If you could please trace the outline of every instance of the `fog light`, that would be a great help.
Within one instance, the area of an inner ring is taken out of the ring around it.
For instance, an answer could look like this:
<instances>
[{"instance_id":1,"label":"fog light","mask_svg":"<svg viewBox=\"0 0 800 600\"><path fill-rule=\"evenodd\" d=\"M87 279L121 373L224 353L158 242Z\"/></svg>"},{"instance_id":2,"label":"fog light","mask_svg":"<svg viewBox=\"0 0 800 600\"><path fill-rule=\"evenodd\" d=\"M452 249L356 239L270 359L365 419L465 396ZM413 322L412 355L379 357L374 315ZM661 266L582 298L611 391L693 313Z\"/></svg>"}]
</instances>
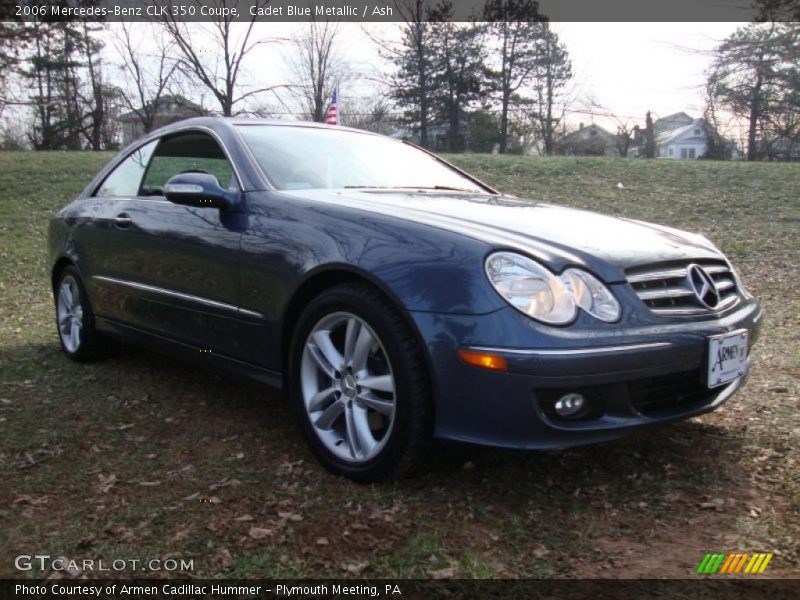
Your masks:
<instances>
[{"instance_id":1,"label":"fog light","mask_svg":"<svg viewBox=\"0 0 800 600\"><path fill-rule=\"evenodd\" d=\"M554 407L557 414L563 417L571 416L581 411L585 404L585 398L580 394L574 393L570 393L563 396L557 400Z\"/></svg>"}]
</instances>

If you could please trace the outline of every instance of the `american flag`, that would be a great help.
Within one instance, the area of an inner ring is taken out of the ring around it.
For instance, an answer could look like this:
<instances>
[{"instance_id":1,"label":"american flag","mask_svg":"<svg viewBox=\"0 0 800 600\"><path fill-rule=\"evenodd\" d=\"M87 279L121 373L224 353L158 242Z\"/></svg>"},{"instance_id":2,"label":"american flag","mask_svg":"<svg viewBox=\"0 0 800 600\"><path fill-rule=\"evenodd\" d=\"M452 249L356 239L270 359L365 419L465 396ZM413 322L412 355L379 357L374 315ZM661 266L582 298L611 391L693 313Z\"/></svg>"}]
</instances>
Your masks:
<instances>
[{"instance_id":1,"label":"american flag","mask_svg":"<svg viewBox=\"0 0 800 600\"><path fill-rule=\"evenodd\" d=\"M338 125L339 121L338 104L338 85L333 91L330 103L328 107L325 119L325 123L331 125Z\"/></svg>"}]
</instances>

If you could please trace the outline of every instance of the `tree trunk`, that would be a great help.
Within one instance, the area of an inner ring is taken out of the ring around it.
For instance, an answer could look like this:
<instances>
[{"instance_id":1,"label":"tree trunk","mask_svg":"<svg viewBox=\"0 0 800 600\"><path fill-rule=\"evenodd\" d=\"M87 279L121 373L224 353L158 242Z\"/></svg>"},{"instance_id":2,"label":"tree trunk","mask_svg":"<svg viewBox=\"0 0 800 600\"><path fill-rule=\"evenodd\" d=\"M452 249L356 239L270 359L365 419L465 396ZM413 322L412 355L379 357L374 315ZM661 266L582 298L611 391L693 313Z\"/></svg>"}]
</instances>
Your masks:
<instances>
[{"instance_id":1,"label":"tree trunk","mask_svg":"<svg viewBox=\"0 0 800 600\"><path fill-rule=\"evenodd\" d=\"M504 154L507 152L508 132L508 117L509 95L506 90L503 90L500 124L499 154Z\"/></svg>"},{"instance_id":2,"label":"tree trunk","mask_svg":"<svg viewBox=\"0 0 800 600\"><path fill-rule=\"evenodd\" d=\"M508 71L509 70L508 43L508 25L505 23L503 31L503 45L501 59L502 60L501 67L502 92L501 109L500 132L499 148L498 153L503 154L507 153L508 139L508 109L510 101L511 91L511 82Z\"/></svg>"},{"instance_id":3,"label":"tree trunk","mask_svg":"<svg viewBox=\"0 0 800 600\"><path fill-rule=\"evenodd\" d=\"M423 30L421 24L418 23L416 30L416 47L418 66L418 89L420 96L420 145L424 148L428 148L428 105L427 88L428 84L427 79L427 72L425 68L425 46L422 39Z\"/></svg>"},{"instance_id":4,"label":"tree trunk","mask_svg":"<svg viewBox=\"0 0 800 600\"><path fill-rule=\"evenodd\" d=\"M761 88L763 84L763 79L760 66L757 70L757 75L755 84L753 88L749 117L748 140L747 161L754 161L758 159L758 152L756 136L758 125L758 121L761 115Z\"/></svg>"},{"instance_id":5,"label":"tree trunk","mask_svg":"<svg viewBox=\"0 0 800 600\"><path fill-rule=\"evenodd\" d=\"M546 110L545 137L545 154L550 157L553 153L553 125L552 110L554 99L554 76L552 72L552 61L549 61L547 71L547 87Z\"/></svg>"}]
</instances>

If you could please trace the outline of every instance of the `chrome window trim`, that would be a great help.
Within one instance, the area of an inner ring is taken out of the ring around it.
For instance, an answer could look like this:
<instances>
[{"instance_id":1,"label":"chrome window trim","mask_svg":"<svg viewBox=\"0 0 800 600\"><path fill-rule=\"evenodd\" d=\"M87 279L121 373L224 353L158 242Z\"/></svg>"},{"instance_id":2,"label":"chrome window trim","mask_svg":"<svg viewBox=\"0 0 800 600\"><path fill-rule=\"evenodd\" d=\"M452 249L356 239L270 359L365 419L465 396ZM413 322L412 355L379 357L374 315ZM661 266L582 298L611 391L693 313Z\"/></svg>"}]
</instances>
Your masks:
<instances>
[{"instance_id":1,"label":"chrome window trim","mask_svg":"<svg viewBox=\"0 0 800 600\"><path fill-rule=\"evenodd\" d=\"M154 153L157 148L161 138L155 137L149 137L124 155L111 167L106 166L98 175L102 174L107 168L107 171L99 180L90 193L84 198L111 198L134 199L138 196L100 196L98 193L105 182L116 170L136 152L138 152L143 148L149 144L155 142ZM152 153L149 159L142 175L142 182L147 172L152 157ZM141 189L141 180L139 186Z\"/></svg>"},{"instance_id":2,"label":"chrome window trim","mask_svg":"<svg viewBox=\"0 0 800 600\"><path fill-rule=\"evenodd\" d=\"M227 147L219 135L212 129L206 126L198 125L187 125L189 126L180 127L161 134L143 139L141 142L128 152L112 167L108 171L94 187L91 193L86 197L105 197L97 195L100 187L111 174L128 158L133 154L148 144L153 142L157 142L154 152L157 150L164 137L168 137L176 134L185 133L193 131L200 131L208 134L218 143L231 167L236 178L240 193L245 191L240 173L236 164L232 159ZM150 197L134 196L131 197L123 196L110 197L111 198L122 198L138 200L144 199ZM146 176L148 170L153 157L151 156L142 179Z\"/></svg>"},{"instance_id":3,"label":"chrome window trim","mask_svg":"<svg viewBox=\"0 0 800 600\"><path fill-rule=\"evenodd\" d=\"M159 136L159 143L166 137L171 137L176 134L184 133L194 131L201 131L211 135L222 149L227 159L231 166L237 181L240 193L244 191L244 187L242 181L238 168L232 159L227 147L217 132L207 126L197 125L190 125L171 130ZM159 149L156 146L156 151Z\"/></svg>"},{"instance_id":4,"label":"chrome window trim","mask_svg":"<svg viewBox=\"0 0 800 600\"><path fill-rule=\"evenodd\" d=\"M467 350L492 353L521 355L526 356L562 356L585 355L614 353L648 349L665 348L673 345L669 342L654 342L648 343L631 344L590 348L560 349L522 349L472 346L467 348Z\"/></svg>"},{"instance_id":5,"label":"chrome window trim","mask_svg":"<svg viewBox=\"0 0 800 600\"><path fill-rule=\"evenodd\" d=\"M233 305L185 293L154 286L111 277L98 275L94 275L92 279L123 286L139 290L197 303L202 305L232 312L238 315L244 315L262 320L266 320L265 316L261 313L246 309Z\"/></svg>"}]
</instances>

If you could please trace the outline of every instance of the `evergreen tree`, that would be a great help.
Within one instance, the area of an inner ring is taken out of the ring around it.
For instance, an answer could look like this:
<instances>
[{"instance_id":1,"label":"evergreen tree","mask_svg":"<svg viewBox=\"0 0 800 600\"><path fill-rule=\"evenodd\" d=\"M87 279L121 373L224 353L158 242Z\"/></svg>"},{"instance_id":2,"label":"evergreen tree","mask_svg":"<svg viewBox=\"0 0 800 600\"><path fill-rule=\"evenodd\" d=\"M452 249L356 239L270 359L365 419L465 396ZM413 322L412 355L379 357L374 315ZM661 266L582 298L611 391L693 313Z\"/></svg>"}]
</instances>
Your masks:
<instances>
[{"instance_id":1,"label":"evergreen tree","mask_svg":"<svg viewBox=\"0 0 800 600\"><path fill-rule=\"evenodd\" d=\"M449 22L434 24L432 32L432 44L434 52L434 71L436 114L439 120L447 125L446 150L453 152L459 152L466 149L466 133L465 128L468 110L473 103L481 99L485 91L486 76L487 70L483 62L484 50L483 39L485 27L478 25L465 25Z\"/></svg>"},{"instance_id":2,"label":"evergreen tree","mask_svg":"<svg viewBox=\"0 0 800 600\"><path fill-rule=\"evenodd\" d=\"M572 78L571 64L566 47L559 40L557 35L550 28L548 23L541 23L540 34L536 41L536 57L533 63L533 76L534 100L536 107L535 113L544 154L552 155L554 151L555 132L564 115L556 113L556 109L567 82Z\"/></svg>"},{"instance_id":3,"label":"evergreen tree","mask_svg":"<svg viewBox=\"0 0 800 600\"><path fill-rule=\"evenodd\" d=\"M534 0L488 0L484 10L484 20L490 22L489 29L497 47L497 60L492 72L500 106L500 152L505 153L508 147L509 129L509 110L526 102L526 97L519 93L528 85L533 77L539 64L541 48L540 41L544 31L543 24L546 18L539 14L538 2Z\"/></svg>"},{"instance_id":4,"label":"evergreen tree","mask_svg":"<svg viewBox=\"0 0 800 600\"><path fill-rule=\"evenodd\" d=\"M430 143L428 132L435 113L433 99L437 90L435 45L433 41L434 33L434 23L444 21L452 14L452 3L446 0L434 5L431 0L409 0L406 4L398 4L398 11L403 19L401 30L402 36L398 45L390 50L390 59L394 62L396 69L390 82L391 96L403 112L400 122L418 133L420 146L429 147Z\"/></svg>"}]
</instances>

